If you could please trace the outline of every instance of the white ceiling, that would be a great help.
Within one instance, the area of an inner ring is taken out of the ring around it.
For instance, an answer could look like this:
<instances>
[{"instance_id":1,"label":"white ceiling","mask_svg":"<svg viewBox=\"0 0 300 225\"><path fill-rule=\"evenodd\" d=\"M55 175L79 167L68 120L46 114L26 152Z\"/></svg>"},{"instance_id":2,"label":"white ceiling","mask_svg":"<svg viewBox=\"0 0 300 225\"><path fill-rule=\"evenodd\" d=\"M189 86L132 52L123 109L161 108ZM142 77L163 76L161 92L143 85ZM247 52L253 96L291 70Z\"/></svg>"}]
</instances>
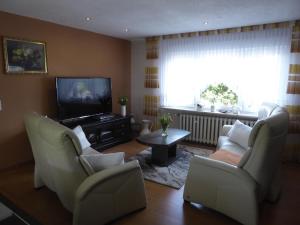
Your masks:
<instances>
[{"instance_id":1,"label":"white ceiling","mask_svg":"<svg viewBox=\"0 0 300 225\"><path fill-rule=\"evenodd\" d=\"M176 33L206 30L267 23L300 19L300 0L0 0L0 10L19 15L31 17L64 25L107 35L127 39L132 39L149 36ZM84 18L88 16L92 18L88 23ZM127 27L129 32L124 32Z\"/></svg>"}]
</instances>

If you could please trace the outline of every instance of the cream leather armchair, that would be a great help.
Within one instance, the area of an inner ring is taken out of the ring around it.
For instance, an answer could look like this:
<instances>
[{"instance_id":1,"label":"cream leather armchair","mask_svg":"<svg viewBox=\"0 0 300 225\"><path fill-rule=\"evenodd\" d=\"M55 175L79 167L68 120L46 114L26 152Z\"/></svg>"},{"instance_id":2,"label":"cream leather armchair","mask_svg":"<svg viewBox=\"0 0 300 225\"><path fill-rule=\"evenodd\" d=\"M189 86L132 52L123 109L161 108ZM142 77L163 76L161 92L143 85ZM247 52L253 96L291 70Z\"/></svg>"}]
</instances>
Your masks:
<instances>
[{"instance_id":1,"label":"cream leather armchair","mask_svg":"<svg viewBox=\"0 0 300 225\"><path fill-rule=\"evenodd\" d=\"M223 132L224 136L220 136L218 142L218 147L235 153L245 151L238 165L236 166L220 161L196 156L192 158L184 190L184 196L185 201L199 203L205 206L216 210L238 221L243 224L252 225L256 225L258 221L258 204L265 200L276 200L280 192L280 154L284 146L288 127L288 114L284 108L272 105L264 105L263 113L260 115L261 119L257 121L251 131L248 144L248 149L243 149L239 146L229 141L226 135L230 127L225 126Z\"/></svg>"},{"instance_id":2,"label":"cream leather armchair","mask_svg":"<svg viewBox=\"0 0 300 225\"><path fill-rule=\"evenodd\" d=\"M48 118L43 117L36 114L30 114L25 117L25 124L27 132L31 145L35 162L34 181L35 188L46 186L57 194L61 202L65 208L73 213L73 225L98 225L105 224L122 216L142 208L146 208L146 200L143 176L138 161L132 161L124 164L122 158L122 164L102 170L91 175L86 170L79 159L82 152L78 138L70 129ZM100 154L90 147L85 154Z\"/></svg>"}]
</instances>

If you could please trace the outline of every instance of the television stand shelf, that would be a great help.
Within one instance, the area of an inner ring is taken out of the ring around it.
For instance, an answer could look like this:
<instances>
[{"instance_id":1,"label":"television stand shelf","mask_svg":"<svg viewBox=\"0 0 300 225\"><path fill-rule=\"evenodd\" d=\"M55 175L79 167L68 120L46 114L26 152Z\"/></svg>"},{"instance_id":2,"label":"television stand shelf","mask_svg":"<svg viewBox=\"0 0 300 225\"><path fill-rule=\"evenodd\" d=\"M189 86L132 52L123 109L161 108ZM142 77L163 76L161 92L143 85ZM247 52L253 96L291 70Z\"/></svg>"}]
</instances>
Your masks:
<instances>
[{"instance_id":1,"label":"television stand shelf","mask_svg":"<svg viewBox=\"0 0 300 225\"><path fill-rule=\"evenodd\" d=\"M89 118L81 119L77 121L75 120L69 121L67 122L61 121L61 123L68 127L72 129L78 125L80 125L85 133L87 138L91 144L91 146L98 151L102 151L115 145L129 141L132 139L132 133L130 121L130 116L112 115L114 116L106 117L101 119Z\"/></svg>"}]
</instances>

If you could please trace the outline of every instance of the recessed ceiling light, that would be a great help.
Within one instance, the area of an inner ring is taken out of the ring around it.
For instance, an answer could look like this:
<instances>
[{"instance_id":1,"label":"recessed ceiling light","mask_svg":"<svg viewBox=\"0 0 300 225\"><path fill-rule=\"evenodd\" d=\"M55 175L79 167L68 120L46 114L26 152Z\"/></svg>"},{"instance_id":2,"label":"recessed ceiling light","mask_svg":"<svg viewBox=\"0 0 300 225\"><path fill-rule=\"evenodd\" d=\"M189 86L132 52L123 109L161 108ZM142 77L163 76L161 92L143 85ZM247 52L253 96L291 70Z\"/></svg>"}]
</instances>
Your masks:
<instances>
[{"instance_id":1,"label":"recessed ceiling light","mask_svg":"<svg viewBox=\"0 0 300 225\"><path fill-rule=\"evenodd\" d=\"M90 21L92 19L89 17L85 17L86 22L87 21Z\"/></svg>"},{"instance_id":2,"label":"recessed ceiling light","mask_svg":"<svg viewBox=\"0 0 300 225\"><path fill-rule=\"evenodd\" d=\"M205 20L204 25L207 25L209 23L206 21Z\"/></svg>"},{"instance_id":3,"label":"recessed ceiling light","mask_svg":"<svg viewBox=\"0 0 300 225\"><path fill-rule=\"evenodd\" d=\"M127 28L125 28L124 31L126 33L130 30Z\"/></svg>"}]
</instances>

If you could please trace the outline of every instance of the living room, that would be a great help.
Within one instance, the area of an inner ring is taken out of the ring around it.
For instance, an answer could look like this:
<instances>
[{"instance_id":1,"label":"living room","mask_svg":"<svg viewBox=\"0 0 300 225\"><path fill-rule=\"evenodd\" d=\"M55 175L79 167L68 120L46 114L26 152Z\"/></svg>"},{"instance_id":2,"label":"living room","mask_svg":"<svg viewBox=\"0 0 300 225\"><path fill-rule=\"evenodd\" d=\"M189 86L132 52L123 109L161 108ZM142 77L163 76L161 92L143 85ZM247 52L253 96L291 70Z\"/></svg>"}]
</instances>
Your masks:
<instances>
[{"instance_id":1,"label":"living room","mask_svg":"<svg viewBox=\"0 0 300 225\"><path fill-rule=\"evenodd\" d=\"M172 119L171 128L178 128L192 131L182 144L186 148L202 148L215 151L220 131L210 130L215 134L209 141L207 135L200 137L197 132L193 132L196 128L185 123L185 119L194 124L200 123L197 116L222 118L228 124L233 124L237 118L252 127L257 119L257 112L262 102L270 102L286 107L289 112L289 130L286 147L282 156L282 186L281 198L275 203L263 203L259 211L258 224L299 224L300 218L296 210L299 203L299 157L299 104L299 83L300 45L299 34L300 4L295 0L290 0L283 3L271 0L263 2L247 3L219 1L192 1L192 3L181 3L177 1L172 9L170 1L157 1L146 3L135 1L93 1L77 6L69 2L33 1L25 2L4 0L0 4L0 33L3 43L0 48L0 147L3 155L0 160L0 201L16 214L30 224L72 224L73 216L63 205L57 195L46 187L34 189L34 159L33 152L24 123L24 117L27 113L34 112L53 119L57 119L56 77L102 77L110 79L112 100L111 111L116 114L122 113L118 98L125 96L129 98L126 104L127 115L132 115L131 128L138 135L147 121L151 121L150 133L160 128L160 119L162 114L171 115ZM206 207L199 202L189 203L184 198L184 183L178 189L146 180L144 180L147 207L115 219L112 224L230 224L237 224L239 220L213 207ZM43 71L35 73L22 73L9 70L4 52L7 47L4 43L5 38L29 41L37 43L45 43L45 66ZM231 93L237 93L238 99L226 99L231 103L237 101L234 107L222 107L214 103L216 99L203 94L208 87L216 88L224 83ZM102 151L105 154L117 152L125 152L125 161L146 149L149 145L133 140ZM242 62L239 57L246 58L261 53L253 49L258 46L263 48L264 55L268 50L278 58L266 57ZM238 57L224 61L224 55L229 56L228 45L247 46L234 52ZM211 61L199 50L206 49L214 53ZM195 54L191 49L197 49L199 39L204 44ZM173 60L171 52L179 53L180 58ZM186 62L182 55L193 58L192 62ZM251 32L257 32L257 36L251 36ZM247 76L239 78L242 72ZM220 111L231 111L227 114ZM221 49L219 53L215 48Z\"/></svg>"}]
</instances>

